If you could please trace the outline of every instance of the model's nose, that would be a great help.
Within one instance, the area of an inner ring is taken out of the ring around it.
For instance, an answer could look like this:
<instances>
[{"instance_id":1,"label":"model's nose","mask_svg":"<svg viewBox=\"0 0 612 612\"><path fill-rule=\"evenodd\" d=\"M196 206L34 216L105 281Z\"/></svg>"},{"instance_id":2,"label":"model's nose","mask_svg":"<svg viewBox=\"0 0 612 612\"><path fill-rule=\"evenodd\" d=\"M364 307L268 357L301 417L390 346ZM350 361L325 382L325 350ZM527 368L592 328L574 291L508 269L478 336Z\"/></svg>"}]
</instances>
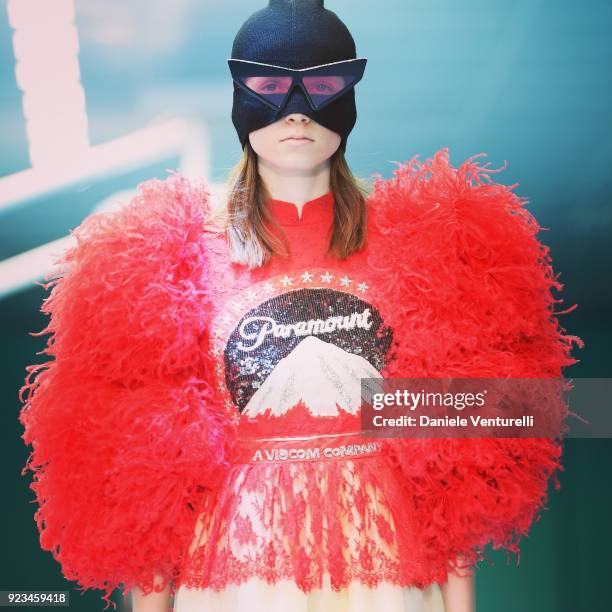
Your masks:
<instances>
[{"instance_id":1,"label":"model's nose","mask_svg":"<svg viewBox=\"0 0 612 612\"><path fill-rule=\"evenodd\" d=\"M290 123L296 123L300 122L303 123L307 123L311 121L311 119L307 116L301 113L291 113L285 117L286 121Z\"/></svg>"}]
</instances>

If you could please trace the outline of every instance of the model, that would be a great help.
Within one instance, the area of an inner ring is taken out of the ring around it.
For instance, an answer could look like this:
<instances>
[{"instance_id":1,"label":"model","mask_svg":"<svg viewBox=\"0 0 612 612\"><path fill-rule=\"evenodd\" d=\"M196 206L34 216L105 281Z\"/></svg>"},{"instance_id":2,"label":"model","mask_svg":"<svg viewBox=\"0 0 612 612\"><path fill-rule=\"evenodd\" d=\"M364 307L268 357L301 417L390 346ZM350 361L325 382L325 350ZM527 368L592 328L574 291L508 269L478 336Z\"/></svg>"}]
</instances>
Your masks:
<instances>
[{"instance_id":1,"label":"model","mask_svg":"<svg viewBox=\"0 0 612 612\"><path fill-rule=\"evenodd\" d=\"M319 0L273 1L249 18L235 37L229 66L234 84L233 119L244 153L231 180L225 204L218 212L206 185L177 175L140 184L138 194L118 211L92 214L74 232L78 244L65 253L41 310L50 315L46 363L31 366L22 392L24 441L34 447L24 471L32 470L42 548L53 552L67 579L104 591L106 602L115 587L134 594L135 612L166 608L173 593L176 612L236 612L282 610L422 612L473 610L472 572L488 543L514 552L545 504L548 484L562 464L559 438L370 438L360 434L361 379L388 377L497 377L558 378L572 362L571 347L581 339L566 335L553 311L557 282L545 247L537 240L538 224L511 187L494 182L476 155L454 169L444 148L423 164L415 157L398 167L390 180L376 179L370 191L352 175L343 156L356 119L355 88L366 67L345 24ZM550 413L562 417L566 406L550 401Z\"/></svg>"}]
</instances>

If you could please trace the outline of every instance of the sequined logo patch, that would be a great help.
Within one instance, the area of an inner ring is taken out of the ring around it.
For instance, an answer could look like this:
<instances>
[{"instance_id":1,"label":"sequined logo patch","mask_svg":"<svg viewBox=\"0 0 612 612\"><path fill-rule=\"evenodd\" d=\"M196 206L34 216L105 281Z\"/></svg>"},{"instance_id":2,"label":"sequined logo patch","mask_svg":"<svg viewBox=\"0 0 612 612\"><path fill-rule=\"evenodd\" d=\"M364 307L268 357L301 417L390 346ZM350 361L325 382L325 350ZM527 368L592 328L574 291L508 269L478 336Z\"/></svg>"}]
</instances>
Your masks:
<instances>
[{"instance_id":1,"label":"sequined logo patch","mask_svg":"<svg viewBox=\"0 0 612 612\"><path fill-rule=\"evenodd\" d=\"M221 379L232 404L243 414L253 417L267 410L280 416L302 399L313 415L333 415L337 405L354 415L360 406L360 378L377 377L384 366L393 335L392 328L384 323L377 308L360 296L336 287L305 287L288 289L247 308L241 303L243 314L229 325L220 356L223 364Z\"/></svg>"}]
</instances>

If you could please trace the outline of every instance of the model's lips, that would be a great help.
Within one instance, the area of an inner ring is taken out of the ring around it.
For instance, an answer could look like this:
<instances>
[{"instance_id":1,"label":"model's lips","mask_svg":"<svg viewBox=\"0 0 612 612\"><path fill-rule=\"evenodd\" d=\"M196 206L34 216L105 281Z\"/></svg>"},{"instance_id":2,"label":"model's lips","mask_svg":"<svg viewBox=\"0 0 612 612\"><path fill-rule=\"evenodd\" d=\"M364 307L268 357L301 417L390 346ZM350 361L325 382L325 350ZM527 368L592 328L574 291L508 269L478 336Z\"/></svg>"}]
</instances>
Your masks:
<instances>
[{"instance_id":1,"label":"model's lips","mask_svg":"<svg viewBox=\"0 0 612 612\"><path fill-rule=\"evenodd\" d=\"M285 141L289 140L296 141L313 141L313 139L303 136L291 136L283 139L280 141Z\"/></svg>"}]
</instances>

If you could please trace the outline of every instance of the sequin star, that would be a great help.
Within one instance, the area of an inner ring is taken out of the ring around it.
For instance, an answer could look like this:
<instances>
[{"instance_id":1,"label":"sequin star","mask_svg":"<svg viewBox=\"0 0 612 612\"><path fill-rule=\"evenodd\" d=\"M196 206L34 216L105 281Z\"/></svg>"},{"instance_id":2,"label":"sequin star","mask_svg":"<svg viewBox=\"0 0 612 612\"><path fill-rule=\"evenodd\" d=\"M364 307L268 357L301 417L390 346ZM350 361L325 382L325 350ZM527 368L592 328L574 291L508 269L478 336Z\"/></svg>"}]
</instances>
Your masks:
<instances>
[{"instance_id":1,"label":"sequin star","mask_svg":"<svg viewBox=\"0 0 612 612\"><path fill-rule=\"evenodd\" d=\"M248 301L253 302L256 298L258 294L257 293L256 291L250 290L247 295L246 298Z\"/></svg>"},{"instance_id":2,"label":"sequin star","mask_svg":"<svg viewBox=\"0 0 612 612\"><path fill-rule=\"evenodd\" d=\"M313 274L312 274L307 271L305 271L301 276L303 282L307 282L311 283L312 282Z\"/></svg>"},{"instance_id":3,"label":"sequin star","mask_svg":"<svg viewBox=\"0 0 612 612\"><path fill-rule=\"evenodd\" d=\"M286 287L292 284L293 280L286 275L279 281Z\"/></svg>"},{"instance_id":4,"label":"sequin star","mask_svg":"<svg viewBox=\"0 0 612 612\"><path fill-rule=\"evenodd\" d=\"M341 286L349 287L349 286L352 281L353 280L349 279L346 275L340 279L340 282Z\"/></svg>"},{"instance_id":5,"label":"sequin star","mask_svg":"<svg viewBox=\"0 0 612 612\"><path fill-rule=\"evenodd\" d=\"M242 302L238 301L236 301L232 306L233 309L238 312L243 308Z\"/></svg>"},{"instance_id":6,"label":"sequin star","mask_svg":"<svg viewBox=\"0 0 612 612\"><path fill-rule=\"evenodd\" d=\"M327 270L325 274L320 276L322 282L327 283L331 283L331 281L334 277L332 274L331 276Z\"/></svg>"},{"instance_id":7,"label":"sequin star","mask_svg":"<svg viewBox=\"0 0 612 612\"><path fill-rule=\"evenodd\" d=\"M365 293L369 287L368 286L365 282L363 282L358 284L358 291Z\"/></svg>"},{"instance_id":8,"label":"sequin star","mask_svg":"<svg viewBox=\"0 0 612 612\"><path fill-rule=\"evenodd\" d=\"M266 293L270 293L274 292L274 287L273 283L269 282L267 282L264 286L264 290Z\"/></svg>"}]
</instances>

